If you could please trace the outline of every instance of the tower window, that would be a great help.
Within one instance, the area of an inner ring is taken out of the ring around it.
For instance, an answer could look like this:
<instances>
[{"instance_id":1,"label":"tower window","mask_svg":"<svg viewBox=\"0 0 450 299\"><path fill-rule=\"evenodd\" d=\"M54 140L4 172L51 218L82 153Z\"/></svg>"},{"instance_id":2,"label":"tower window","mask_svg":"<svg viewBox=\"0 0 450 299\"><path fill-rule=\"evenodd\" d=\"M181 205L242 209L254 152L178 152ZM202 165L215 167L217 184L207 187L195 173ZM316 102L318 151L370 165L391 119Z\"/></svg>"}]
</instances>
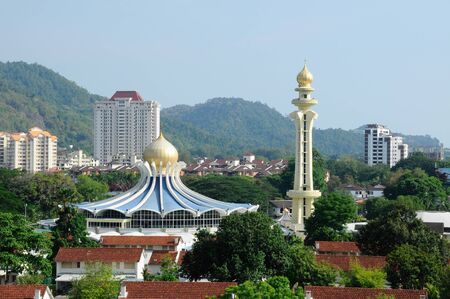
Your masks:
<instances>
[{"instance_id":1,"label":"tower window","mask_svg":"<svg viewBox=\"0 0 450 299\"><path fill-rule=\"evenodd\" d=\"M304 96L303 94L303 98L307 98L307 97L306 93Z\"/></svg>"}]
</instances>

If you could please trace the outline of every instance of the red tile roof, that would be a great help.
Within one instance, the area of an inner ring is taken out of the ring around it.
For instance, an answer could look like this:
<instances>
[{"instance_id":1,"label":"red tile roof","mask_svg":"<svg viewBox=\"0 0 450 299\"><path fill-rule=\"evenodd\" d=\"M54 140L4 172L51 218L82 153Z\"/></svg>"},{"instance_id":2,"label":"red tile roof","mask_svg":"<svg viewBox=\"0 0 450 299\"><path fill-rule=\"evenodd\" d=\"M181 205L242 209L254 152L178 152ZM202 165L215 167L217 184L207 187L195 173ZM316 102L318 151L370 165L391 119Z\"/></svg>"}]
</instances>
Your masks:
<instances>
[{"instance_id":1,"label":"red tile roof","mask_svg":"<svg viewBox=\"0 0 450 299\"><path fill-rule=\"evenodd\" d=\"M148 264L153 265L159 265L161 262L163 258L167 256L171 258L172 261L176 261L176 256L177 258L178 252L176 251L164 251L160 250L162 251L153 251L149 261Z\"/></svg>"},{"instance_id":2,"label":"red tile roof","mask_svg":"<svg viewBox=\"0 0 450 299\"><path fill-rule=\"evenodd\" d=\"M326 262L330 264L334 267L346 271L350 270L352 262L358 262L362 267L369 268L382 268L386 265L385 256L354 256L322 255L315 255L317 262Z\"/></svg>"},{"instance_id":3,"label":"red tile roof","mask_svg":"<svg viewBox=\"0 0 450 299\"><path fill-rule=\"evenodd\" d=\"M0 298L4 299L8 298L9 299L33 299L34 297L34 293L36 289L40 289L41 293L41 296L43 296L47 290L47 286L43 285L0 285Z\"/></svg>"},{"instance_id":4,"label":"red tile roof","mask_svg":"<svg viewBox=\"0 0 450 299\"><path fill-rule=\"evenodd\" d=\"M318 252L342 252L355 253L359 253L360 251L358 247L355 242L343 242L321 241L316 241L315 243L315 247Z\"/></svg>"},{"instance_id":5,"label":"red tile roof","mask_svg":"<svg viewBox=\"0 0 450 299\"><path fill-rule=\"evenodd\" d=\"M99 242L103 245L124 245L157 246L175 246L179 244L181 237L177 236L103 236Z\"/></svg>"},{"instance_id":6,"label":"red tile roof","mask_svg":"<svg viewBox=\"0 0 450 299\"><path fill-rule=\"evenodd\" d=\"M428 293L424 290L395 289L360 288L348 288L320 286L305 286L305 296L307 291L311 291L311 297L314 299L375 299L379 295L384 294L394 296L395 299L420 299L420 295L425 295Z\"/></svg>"},{"instance_id":7,"label":"red tile roof","mask_svg":"<svg viewBox=\"0 0 450 299\"><path fill-rule=\"evenodd\" d=\"M83 261L92 262L96 261L103 262L136 262L140 260L143 250L142 248L60 248L54 260L58 262L67 261Z\"/></svg>"},{"instance_id":8,"label":"red tile roof","mask_svg":"<svg viewBox=\"0 0 450 299\"><path fill-rule=\"evenodd\" d=\"M203 299L207 296L219 296L224 293L224 292L227 287L236 285L236 283L230 282L154 282L149 281L145 282L125 282L126 290L129 296L125 297L119 297L119 299L168 299L166 298L175 299Z\"/></svg>"},{"instance_id":9,"label":"red tile roof","mask_svg":"<svg viewBox=\"0 0 450 299\"><path fill-rule=\"evenodd\" d=\"M131 98L133 102L134 101L143 101L143 99L137 91L116 91L114 95L111 98L111 100L115 100L119 98Z\"/></svg>"}]
</instances>

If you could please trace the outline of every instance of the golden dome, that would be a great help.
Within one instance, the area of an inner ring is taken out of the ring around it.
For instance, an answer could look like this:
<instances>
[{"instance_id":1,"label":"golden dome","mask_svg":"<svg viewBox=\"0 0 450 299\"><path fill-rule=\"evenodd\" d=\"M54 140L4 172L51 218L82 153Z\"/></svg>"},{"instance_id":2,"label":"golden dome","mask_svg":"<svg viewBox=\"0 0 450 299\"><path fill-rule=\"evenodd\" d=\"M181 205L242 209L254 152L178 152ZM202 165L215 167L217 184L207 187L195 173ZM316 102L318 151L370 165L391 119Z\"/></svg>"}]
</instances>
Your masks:
<instances>
[{"instance_id":1,"label":"golden dome","mask_svg":"<svg viewBox=\"0 0 450 299\"><path fill-rule=\"evenodd\" d=\"M164 168L169 161L172 165L178 161L178 154L177 150L170 142L166 140L161 132L159 137L145 149L144 154L144 160L148 162L151 165L153 161L158 168L161 161Z\"/></svg>"},{"instance_id":2,"label":"golden dome","mask_svg":"<svg viewBox=\"0 0 450 299\"><path fill-rule=\"evenodd\" d=\"M306 63L305 63L304 67L298 75L297 77L297 81L299 85L299 87L311 87L311 84L314 78L313 76L308 69Z\"/></svg>"}]
</instances>

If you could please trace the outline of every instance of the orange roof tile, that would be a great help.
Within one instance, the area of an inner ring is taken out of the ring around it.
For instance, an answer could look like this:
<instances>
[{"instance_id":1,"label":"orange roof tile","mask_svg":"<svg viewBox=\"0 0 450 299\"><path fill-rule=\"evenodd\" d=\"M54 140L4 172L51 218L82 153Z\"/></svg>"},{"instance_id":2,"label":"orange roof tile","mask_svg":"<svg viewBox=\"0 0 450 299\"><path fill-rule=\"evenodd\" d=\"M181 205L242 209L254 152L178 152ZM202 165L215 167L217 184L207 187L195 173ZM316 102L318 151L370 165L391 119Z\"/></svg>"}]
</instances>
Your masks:
<instances>
[{"instance_id":1,"label":"orange roof tile","mask_svg":"<svg viewBox=\"0 0 450 299\"><path fill-rule=\"evenodd\" d=\"M147 281L145 282L125 282L126 290L129 296L125 297L119 297L119 299L165 299L169 298L174 299L203 299L207 296L219 296L224 293L224 292L227 287L237 285L233 282L157 282Z\"/></svg>"},{"instance_id":2,"label":"orange roof tile","mask_svg":"<svg viewBox=\"0 0 450 299\"><path fill-rule=\"evenodd\" d=\"M375 299L377 296L382 294L394 296L395 299L420 299L420 295L425 295L428 293L424 290L396 289L363 288L338 287L318 286L305 286L305 296L307 291L311 291L311 297L315 299Z\"/></svg>"},{"instance_id":3,"label":"orange roof tile","mask_svg":"<svg viewBox=\"0 0 450 299\"><path fill-rule=\"evenodd\" d=\"M174 246L179 244L181 237L177 236L103 236L100 241L102 245L131 245L152 246Z\"/></svg>"},{"instance_id":4,"label":"orange roof tile","mask_svg":"<svg viewBox=\"0 0 450 299\"><path fill-rule=\"evenodd\" d=\"M162 251L153 251L149 260L148 264L153 265L159 265L164 257L170 257L172 261L176 261L176 256L177 258L178 252L176 251L166 251L160 250Z\"/></svg>"},{"instance_id":5,"label":"orange roof tile","mask_svg":"<svg viewBox=\"0 0 450 299\"><path fill-rule=\"evenodd\" d=\"M47 288L47 286L43 285L0 285L0 298L17 299L33 299L34 297L34 293L36 289L40 289L41 293L41 297L46 292Z\"/></svg>"},{"instance_id":6,"label":"orange roof tile","mask_svg":"<svg viewBox=\"0 0 450 299\"><path fill-rule=\"evenodd\" d=\"M362 267L369 268L382 268L386 265L385 256L356 256L322 255L315 255L317 262L325 262L336 268L341 269L345 271L349 271L351 267L351 262L355 262L359 263Z\"/></svg>"},{"instance_id":7,"label":"orange roof tile","mask_svg":"<svg viewBox=\"0 0 450 299\"><path fill-rule=\"evenodd\" d=\"M93 262L97 261L102 262L136 262L140 260L143 250L142 248L60 248L54 260L58 262L67 261L82 261Z\"/></svg>"},{"instance_id":8,"label":"orange roof tile","mask_svg":"<svg viewBox=\"0 0 450 299\"><path fill-rule=\"evenodd\" d=\"M354 242L343 242L323 241L316 241L315 243L315 247L318 252L342 252L359 253L360 251L356 243Z\"/></svg>"}]
</instances>

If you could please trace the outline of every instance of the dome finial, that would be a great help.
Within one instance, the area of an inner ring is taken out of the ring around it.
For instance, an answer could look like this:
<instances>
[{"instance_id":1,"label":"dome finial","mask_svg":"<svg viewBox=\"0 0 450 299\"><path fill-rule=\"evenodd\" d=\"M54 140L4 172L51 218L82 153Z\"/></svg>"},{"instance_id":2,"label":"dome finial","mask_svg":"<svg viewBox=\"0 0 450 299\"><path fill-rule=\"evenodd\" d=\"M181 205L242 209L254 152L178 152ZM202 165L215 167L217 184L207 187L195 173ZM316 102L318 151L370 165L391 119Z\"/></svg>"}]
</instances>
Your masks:
<instances>
[{"instance_id":1,"label":"dome finial","mask_svg":"<svg viewBox=\"0 0 450 299\"><path fill-rule=\"evenodd\" d=\"M306 62L308 61L305 58L303 68L300 72L297 77L297 81L300 88L301 87L311 88L311 84L314 78L310 71L308 70Z\"/></svg>"},{"instance_id":2,"label":"dome finial","mask_svg":"<svg viewBox=\"0 0 450 299\"><path fill-rule=\"evenodd\" d=\"M169 161L172 165L178 161L178 151L170 142L166 140L161 130L159 137L145 149L144 154L144 160L151 164L154 162L157 167L162 163L164 168Z\"/></svg>"}]
</instances>

